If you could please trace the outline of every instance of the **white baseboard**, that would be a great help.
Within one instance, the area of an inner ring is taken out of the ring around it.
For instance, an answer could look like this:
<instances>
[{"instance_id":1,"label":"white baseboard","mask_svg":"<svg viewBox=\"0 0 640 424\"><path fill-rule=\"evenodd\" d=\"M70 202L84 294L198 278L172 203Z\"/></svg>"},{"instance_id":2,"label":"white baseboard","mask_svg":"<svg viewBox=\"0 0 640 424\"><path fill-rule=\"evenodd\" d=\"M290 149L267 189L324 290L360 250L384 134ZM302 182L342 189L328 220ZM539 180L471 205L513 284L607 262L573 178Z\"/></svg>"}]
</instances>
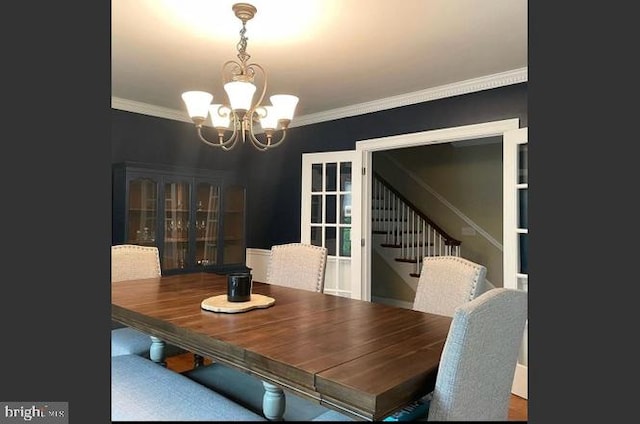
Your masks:
<instances>
[{"instance_id":1,"label":"white baseboard","mask_svg":"<svg viewBox=\"0 0 640 424\"><path fill-rule=\"evenodd\" d=\"M528 399L528 366L517 364L515 372L514 379L512 387L512 394L516 395L525 399Z\"/></svg>"}]
</instances>

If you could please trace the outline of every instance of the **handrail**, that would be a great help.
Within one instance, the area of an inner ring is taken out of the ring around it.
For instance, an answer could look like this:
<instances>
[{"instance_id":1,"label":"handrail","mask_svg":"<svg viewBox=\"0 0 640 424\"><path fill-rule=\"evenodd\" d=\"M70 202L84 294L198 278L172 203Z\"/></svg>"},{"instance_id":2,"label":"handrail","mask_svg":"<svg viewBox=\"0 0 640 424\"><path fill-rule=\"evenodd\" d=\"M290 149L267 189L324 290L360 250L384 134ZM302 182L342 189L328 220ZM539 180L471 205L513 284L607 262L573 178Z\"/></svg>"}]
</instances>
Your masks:
<instances>
[{"instance_id":1,"label":"handrail","mask_svg":"<svg viewBox=\"0 0 640 424\"><path fill-rule=\"evenodd\" d=\"M372 175L379 180L385 187L406 204L415 211L415 213L423 219L442 236L445 240L445 245L452 246L460 246L462 242L450 236L441 228L430 219L414 204L392 187L391 184L376 172Z\"/></svg>"}]
</instances>

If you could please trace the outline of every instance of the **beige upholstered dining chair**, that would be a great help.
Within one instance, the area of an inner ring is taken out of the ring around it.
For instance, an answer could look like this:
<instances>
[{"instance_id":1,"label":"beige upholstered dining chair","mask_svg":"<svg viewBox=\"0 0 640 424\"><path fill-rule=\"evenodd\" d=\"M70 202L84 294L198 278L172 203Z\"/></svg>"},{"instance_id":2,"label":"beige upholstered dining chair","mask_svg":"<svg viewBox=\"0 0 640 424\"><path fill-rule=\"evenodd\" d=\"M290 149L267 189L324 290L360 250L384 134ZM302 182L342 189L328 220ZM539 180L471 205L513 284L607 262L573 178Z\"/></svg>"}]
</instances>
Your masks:
<instances>
[{"instance_id":1,"label":"beige upholstered dining chair","mask_svg":"<svg viewBox=\"0 0 640 424\"><path fill-rule=\"evenodd\" d=\"M424 258L412 309L424 312L433 313L441 315L452 316L457 307L475 298L492 287L485 281L486 267L463 258L455 256L435 256Z\"/></svg>"},{"instance_id":2,"label":"beige upholstered dining chair","mask_svg":"<svg viewBox=\"0 0 640 424\"><path fill-rule=\"evenodd\" d=\"M116 282L137 279L161 277L161 270L158 247L124 244L111 246L111 282ZM111 356L134 354L149 358L152 344L152 339L150 335L140 331L112 321L111 344ZM164 352L158 352L159 357L163 357L167 352L174 353L185 351L169 344Z\"/></svg>"},{"instance_id":3,"label":"beige upholstered dining chair","mask_svg":"<svg viewBox=\"0 0 640 424\"><path fill-rule=\"evenodd\" d=\"M458 307L455 311L442 354L428 414L428 421L507 421L511 389L527 316L527 295L525 291L503 288L496 288L488 291L473 300Z\"/></svg>"},{"instance_id":4,"label":"beige upholstered dining chair","mask_svg":"<svg viewBox=\"0 0 640 424\"><path fill-rule=\"evenodd\" d=\"M159 257L159 252L157 247L124 244L122 245L116 245L111 247L111 281L116 282L128 280L157 277L161 276L161 269Z\"/></svg>"},{"instance_id":5,"label":"beige upholstered dining chair","mask_svg":"<svg viewBox=\"0 0 640 424\"><path fill-rule=\"evenodd\" d=\"M269 262L267 272L267 283L277 285L303 289L311 291L323 292L327 257L327 248L303 243L287 243L289 244L274 245L271 249Z\"/></svg>"}]
</instances>

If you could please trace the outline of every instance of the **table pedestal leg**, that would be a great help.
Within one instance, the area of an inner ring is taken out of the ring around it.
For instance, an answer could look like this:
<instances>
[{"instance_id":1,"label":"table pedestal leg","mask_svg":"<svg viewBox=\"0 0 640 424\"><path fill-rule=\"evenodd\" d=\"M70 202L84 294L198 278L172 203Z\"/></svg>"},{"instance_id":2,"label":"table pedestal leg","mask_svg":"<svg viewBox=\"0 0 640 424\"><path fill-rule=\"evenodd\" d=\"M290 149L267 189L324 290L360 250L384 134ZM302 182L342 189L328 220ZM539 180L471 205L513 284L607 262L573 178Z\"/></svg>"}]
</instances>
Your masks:
<instances>
[{"instance_id":1,"label":"table pedestal leg","mask_svg":"<svg viewBox=\"0 0 640 424\"><path fill-rule=\"evenodd\" d=\"M150 349L150 359L154 362L166 368L165 355L165 349L166 343L162 340L154 336L150 336L152 341Z\"/></svg>"},{"instance_id":2,"label":"table pedestal leg","mask_svg":"<svg viewBox=\"0 0 640 424\"><path fill-rule=\"evenodd\" d=\"M282 421L286 403L286 399L283 391L279 386L263 381L262 383L265 389L265 392L263 398L263 413L266 418L271 421Z\"/></svg>"}]
</instances>

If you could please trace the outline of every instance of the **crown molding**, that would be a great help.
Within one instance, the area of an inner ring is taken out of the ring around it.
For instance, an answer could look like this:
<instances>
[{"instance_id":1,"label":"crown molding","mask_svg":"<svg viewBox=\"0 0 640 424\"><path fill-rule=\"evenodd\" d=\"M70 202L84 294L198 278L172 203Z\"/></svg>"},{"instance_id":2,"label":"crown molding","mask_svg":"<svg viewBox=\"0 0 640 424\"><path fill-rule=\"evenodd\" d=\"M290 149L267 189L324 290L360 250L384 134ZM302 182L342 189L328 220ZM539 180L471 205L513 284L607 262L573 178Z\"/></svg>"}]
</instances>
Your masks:
<instances>
[{"instance_id":1,"label":"crown molding","mask_svg":"<svg viewBox=\"0 0 640 424\"><path fill-rule=\"evenodd\" d=\"M486 90L519 83L527 81L528 74L527 67L519 69L459 82L433 88L382 99L318 113L296 117L289 127L301 126L365 114L444 98Z\"/></svg>"},{"instance_id":2,"label":"crown molding","mask_svg":"<svg viewBox=\"0 0 640 424\"><path fill-rule=\"evenodd\" d=\"M312 114L295 117L289 128L297 127L375 112L450 97L496 88L528 81L528 67L463 81L429 89L408 93L374 101L362 103ZM140 114L184 122L192 123L191 119L187 116L186 111L180 111L112 96L112 108Z\"/></svg>"},{"instance_id":3,"label":"crown molding","mask_svg":"<svg viewBox=\"0 0 640 424\"><path fill-rule=\"evenodd\" d=\"M112 109L116 109L151 116L184 122L193 123L185 111L179 111L172 109L162 107L112 96L111 101L111 105Z\"/></svg>"}]
</instances>

